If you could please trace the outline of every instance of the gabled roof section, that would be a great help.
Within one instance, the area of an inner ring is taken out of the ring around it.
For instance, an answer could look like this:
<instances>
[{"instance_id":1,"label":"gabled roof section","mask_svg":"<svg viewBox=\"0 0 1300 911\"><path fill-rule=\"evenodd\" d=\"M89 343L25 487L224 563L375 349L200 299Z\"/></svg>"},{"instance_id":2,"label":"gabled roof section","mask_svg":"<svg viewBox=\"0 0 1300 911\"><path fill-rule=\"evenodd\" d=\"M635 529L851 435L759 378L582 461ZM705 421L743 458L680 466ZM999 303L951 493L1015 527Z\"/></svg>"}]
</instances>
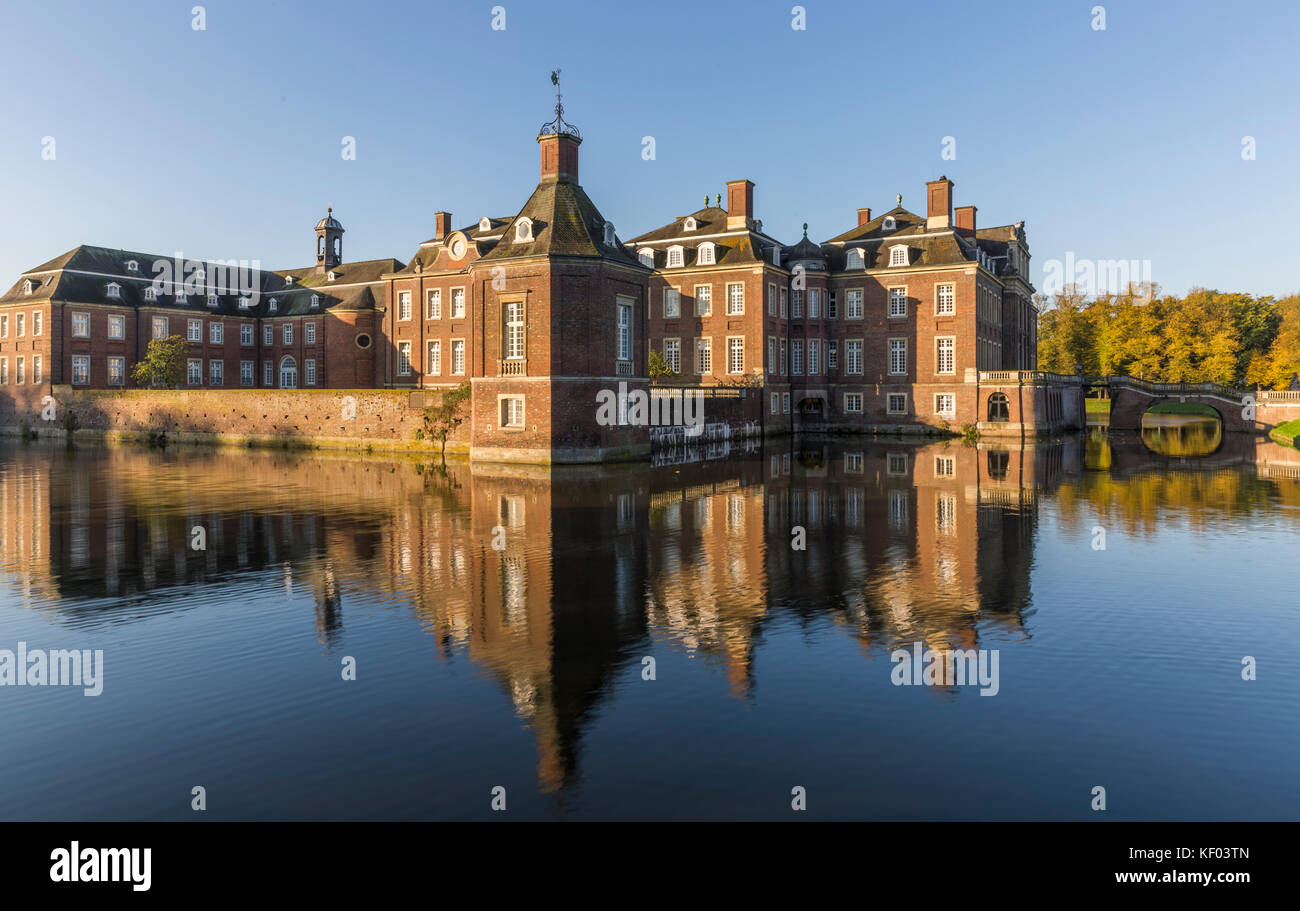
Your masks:
<instances>
[{"instance_id":1,"label":"gabled roof section","mask_svg":"<svg viewBox=\"0 0 1300 911\"><path fill-rule=\"evenodd\" d=\"M631 265L640 265L635 257L616 238L613 247L604 244L604 228L606 221L581 186L567 181L542 181L520 211L505 228L504 236L481 259L485 261L538 256L591 256ZM515 224L524 217L532 221L532 241L515 242Z\"/></svg>"},{"instance_id":2,"label":"gabled roof section","mask_svg":"<svg viewBox=\"0 0 1300 911\"><path fill-rule=\"evenodd\" d=\"M926 219L899 206L879 216L864 224L829 239L826 243L872 242L900 236L906 233L924 233ZM887 217L893 217L897 226L895 230L887 231L881 228Z\"/></svg>"},{"instance_id":3,"label":"gabled roof section","mask_svg":"<svg viewBox=\"0 0 1300 911\"><path fill-rule=\"evenodd\" d=\"M286 270L277 270L274 274L282 279L277 287L283 287L286 283L282 280L292 275L295 279L295 286L327 289L332 285L343 285L381 281L383 275L401 270L405 265L392 257L373 260L338 264L324 274L317 274L315 266ZM327 278L331 271L337 277L332 282Z\"/></svg>"},{"instance_id":4,"label":"gabled roof section","mask_svg":"<svg viewBox=\"0 0 1300 911\"><path fill-rule=\"evenodd\" d=\"M637 244L645 242L680 238L684 240L701 236L726 232L727 212L722 208L710 206L677 218L671 223L631 239L629 243ZM697 223L696 229L688 232L684 226L687 218L694 218Z\"/></svg>"}]
</instances>

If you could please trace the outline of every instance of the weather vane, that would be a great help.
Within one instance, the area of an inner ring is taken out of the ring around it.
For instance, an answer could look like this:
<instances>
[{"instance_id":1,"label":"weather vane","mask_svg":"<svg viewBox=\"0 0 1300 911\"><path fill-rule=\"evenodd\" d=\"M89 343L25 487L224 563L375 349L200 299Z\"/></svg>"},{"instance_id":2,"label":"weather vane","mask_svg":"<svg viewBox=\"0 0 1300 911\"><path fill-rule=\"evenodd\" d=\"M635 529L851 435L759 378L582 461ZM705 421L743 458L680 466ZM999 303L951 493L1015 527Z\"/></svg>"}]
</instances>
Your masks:
<instances>
[{"instance_id":1,"label":"weather vane","mask_svg":"<svg viewBox=\"0 0 1300 911\"><path fill-rule=\"evenodd\" d=\"M556 134L564 134L580 139L580 133L577 128L564 120L560 78L562 70L557 68L551 72L551 82L556 88L556 104L555 109L556 115L554 120L544 125L541 130L541 135Z\"/></svg>"}]
</instances>

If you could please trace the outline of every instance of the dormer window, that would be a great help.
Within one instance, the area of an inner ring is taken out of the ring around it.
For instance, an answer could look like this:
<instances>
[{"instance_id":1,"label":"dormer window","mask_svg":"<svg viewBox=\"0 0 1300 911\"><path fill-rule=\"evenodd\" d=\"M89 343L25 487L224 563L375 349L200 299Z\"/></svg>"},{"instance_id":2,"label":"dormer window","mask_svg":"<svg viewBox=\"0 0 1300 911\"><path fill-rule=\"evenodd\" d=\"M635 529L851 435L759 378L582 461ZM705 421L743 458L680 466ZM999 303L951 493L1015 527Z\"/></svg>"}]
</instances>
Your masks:
<instances>
[{"instance_id":1,"label":"dormer window","mask_svg":"<svg viewBox=\"0 0 1300 911\"><path fill-rule=\"evenodd\" d=\"M684 222L683 227L684 230L689 232L697 230L697 221L692 217L687 217Z\"/></svg>"},{"instance_id":2,"label":"dormer window","mask_svg":"<svg viewBox=\"0 0 1300 911\"><path fill-rule=\"evenodd\" d=\"M239 309L248 309L250 306L250 298L246 296L241 296L239 299Z\"/></svg>"},{"instance_id":3,"label":"dormer window","mask_svg":"<svg viewBox=\"0 0 1300 911\"><path fill-rule=\"evenodd\" d=\"M313 294L311 298L311 307L314 309L319 308L320 300L319 295Z\"/></svg>"},{"instance_id":4,"label":"dormer window","mask_svg":"<svg viewBox=\"0 0 1300 911\"><path fill-rule=\"evenodd\" d=\"M895 219L891 216L886 216L883 220L881 226L881 231L894 231L897 226Z\"/></svg>"},{"instance_id":5,"label":"dormer window","mask_svg":"<svg viewBox=\"0 0 1300 911\"><path fill-rule=\"evenodd\" d=\"M121 286L116 283L108 283L106 287L106 297L117 299L121 297Z\"/></svg>"},{"instance_id":6,"label":"dormer window","mask_svg":"<svg viewBox=\"0 0 1300 911\"><path fill-rule=\"evenodd\" d=\"M864 255L862 249L851 249L847 251L846 264L846 269L863 269L865 266Z\"/></svg>"},{"instance_id":7,"label":"dormer window","mask_svg":"<svg viewBox=\"0 0 1300 911\"><path fill-rule=\"evenodd\" d=\"M134 260L128 260L125 265L128 272L135 273L139 271L138 266L138 262Z\"/></svg>"},{"instance_id":8,"label":"dormer window","mask_svg":"<svg viewBox=\"0 0 1300 911\"><path fill-rule=\"evenodd\" d=\"M332 282L337 279L338 275L335 271L330 271L327 275L327 280Z\"/></svg>"},{"instance_id":9,"label":"dormer window","mask_svg":"<svg viewBox=\"0 0 1300 911\"><path fill-rule=\"evenodd\" d=\"M146 287L143 292L145 301L156 301L157 291L152 287Z\"/></svg>"},{"instance_id":10,"label":"dormer window","mask_svg":"<svg viewBox=\"0 0 1300 911\"><path fill-rule=\"evenodd\" d=\"M771 247L772 263L777 266L780 267L781 247L779 244L775 244Z\"/></svg>"},{"instance_id":11,"label":"dormer window","mask_svg":"<svg viewBox=\"0 0 1300 911\"><path fill-rule=\"evenodd\" d=\"M532 220L526 217L521 217L516 221L514 242L519 243L526 243L534 241Z\"/></svg>"},{"instance_id":12,"label":"dormer window","mask_svg":"<svg viewBox=\"0 0 1300 911\"><path fill-rule=\"evenodd\" d=\"M478 226L478 230L481 232L488 232L492 229L491 219L485 216L480 219Z\"/></svg>"},{"instance_id":13,"label":"dormer window","mask_svg":"<svg viewBox=\"0 0 1300 911\"><path fill-rule=\"evenodd\" d=\"M207 297L207 306L210 307L214 307L214 308L218 306L218 296L215 294L208 294Z\"/></svg>"},{"instance_id":14,"label":"dormer window","mask_svg":"<svg viewBox=\"0 0 1300 911\"><path fill-rule=\"evenodd\" d=\"M28 279L23 284L23 293L26 295L30 295L33 293L36 286L34 280Z\"/></svg>"},{"instance_id":15,"label":"dormer window","mask_svg":"<svg viewBox=\"0 0 1300 911\"><path fill-rule=\"evenodd\" d=\"M293 285L296 281L296 276L292 275L288 275L285 279L287 285Z\"/></svg>"},{"instance_id":16,"label":"dormer window","mask_svg":"<svg viewBox=\"0 0 1300 911\"><path fill-rule=\"evenodd\" d=\"M667 266L670 268L680 267L684 265L684 251L681 245L669 247L667 251Z\"/></svg>"},{"instance_id":17,"label":"dormer window","mask_svg":"<svg viewBox=\"0 0 1300 911\"><path fill-rule=\"evenodd\" d=\"M606 246L613 247L616 243L616 235L614 225L610 222L606 221L604 224L604 243Z\"/></svg>"},{"instance_id":18,"label":"dormer window","mask_svg":"<svg viewBox=\"0 0 1300 911\"><path fill-rule=\"evenodd\" d=\"M700 265L710 265L715 264L716 259L715 246L713 243L704 243L699 246L698 251L697 263Z\"/></svg>"},{"instance_id":19,"label":"dormer window","mask_svg":"<svg viewBox=\"0 0 1300 911\"><path fill-rule=\"evenodd\" d=\"M644 265L650 268L654 268L654 253L652 249L648 248L643 248L638 255L640 262Z\"/></svg>"},{"instance_id":20,"label":"dormer window","mask_svg":"<svg viewBox=\"0 0 1300 911\"><path fill-rule=\"evenodd\" d=\"M188 303L188 298L186 293L182 292L179 292L174 295L174 300L176 304L183 305Z\"/></svg>"},{"instance_id":21,"label":"dormer window","mask_svg":"<svg viewBox=\"0 0 1300 911\"><path fill-rule=\"evenodd\" d=\"M905 266L909 264L908 248L904 245L895 245L890 250L890 257L889 266Z\"/></svg>"},{"instance_id":22,"label":"dormer window","mask_svg":"<svg viewBox=\"0 0 1300 911\"><path fill-rule=\"evenodd\" d=\"M273 297L269 299L268 306L268 312L278 312L278 299Z\"/></svg>"}]
</instances>

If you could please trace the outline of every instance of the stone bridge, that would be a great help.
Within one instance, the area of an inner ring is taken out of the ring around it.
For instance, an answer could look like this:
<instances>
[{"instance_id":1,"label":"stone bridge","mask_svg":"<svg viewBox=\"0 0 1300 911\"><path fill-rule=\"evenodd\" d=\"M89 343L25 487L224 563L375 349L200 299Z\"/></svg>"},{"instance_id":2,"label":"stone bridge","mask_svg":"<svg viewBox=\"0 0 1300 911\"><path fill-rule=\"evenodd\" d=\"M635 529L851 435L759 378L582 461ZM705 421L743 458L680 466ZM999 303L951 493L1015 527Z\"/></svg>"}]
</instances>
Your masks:
<instances>
[{"instance_id":1,"label":"stone bridge","mask_svg":"<svg viewBox=\"0 0 1300 911\"><path fill-rule=\"evenodd\" d=\"M1213 383L1152 383L1127 376L1087 377L1087 386L1108 386L1111 403L1109 421L1110 429L1114 431L1141 431L1143 414L1153 405L1166 401L1198 403L1208 406L1219 415L1225 432L1265 433L1270 425L1259 419L1255 393Z\"/></svg>"}]
</instances>

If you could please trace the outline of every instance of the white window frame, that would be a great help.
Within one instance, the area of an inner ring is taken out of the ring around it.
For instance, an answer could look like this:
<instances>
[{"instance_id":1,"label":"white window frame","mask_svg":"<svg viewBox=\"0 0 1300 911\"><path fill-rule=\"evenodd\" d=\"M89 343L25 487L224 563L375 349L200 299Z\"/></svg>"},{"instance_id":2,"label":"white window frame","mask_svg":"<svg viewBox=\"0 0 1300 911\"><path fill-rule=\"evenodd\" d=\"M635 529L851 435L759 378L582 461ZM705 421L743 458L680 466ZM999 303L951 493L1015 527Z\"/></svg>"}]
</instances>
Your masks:
<instances>
[{"instance_id":1,"label":"white window frame","mask_svg":"<svg viewBox=\"0 0 1300 911\"><path fill-rule=\"evenodd\" d=\"M744 282L733 282L726 285L726 295L727 299L726 310L726 315L731 316L735 316L744 315L745 311L744 290ZM737 292L733 295L733 290Z\"/></svg>"},{"instance_id":2,"label":"white window frame","mask_svg":"<svg viewBox=\"0 0 1300 911\"><path fill-rule=\"evenodd\" d=\"M224 324L218 320L212 320L208 326L208 343L212 345L219 345L224 344Z\"/></svg>"},{"instance_id":3,"label":"white window frame","mask_svg":"<svg viewBox=\"0 0 1300 911\"><path fill-rule=\"evenodd\" d=\"M464 286L451 288L451 296L450 319L464 319L466 315L466 290Z\"/></svg>"},{"instance_id":4,"label":"white window frame","mask_svg":"<svg viewBox=\"0 0 1300 911\"><path fill-rule=\"evenodd\" d=\"M729 375L740 375L745 373L745 336L727 336L727 371ZM736 364L736 350L739 350L739 365ZM736 342L740 342L737 347Z\"/></svg>"},{"instance_id":5,"label":"white window frame","mask_svg":"<svg viewBox=\"0 0 1300 911\"><path fill-rule=\"evenodd\" d=\"M663 288L663 313L664 319L675 319L680 318L681 314L680 297L680 289L671 286Z\"/></svg>"},{"instance_id":6,"label":"white window frame","mask_svg":"<svg viewBox=\"0 0 1300 911\"><path fill-rule=\"evenodd\" d=\"M845 375L862 376L864 371L863 354L863 339L845 339ZM855 356L856 358L856 370L855 367Z\"/></svg>"},{"instance_id":7,"label":"white window frame","mask_svg":"<svg viewBox=\"0 0 1300 911\"><path fill-rule=\"evenodd\" d=\"M684 266L684 248L680 245L674 245L667 248L666 268L679 268Z\"/></svg>"},{"instance_id":8,"label":"white window frame","mask_svg":"<svg viewBox=\"0 0 1300 911\"><path fill-rule=\"evenodd\" d=\"M707 242L699 245L697 252L697 265L712 265L716 264L716 249L714 243Z\"/></svg>"},{"instance_id":9,"label":"white window frame","mask_svg":"<svg viewBox=\"0 0 1300 911\"><path fill-rule=\"evenodd\" d=\"M844 395L844 412L847 414L863 414L864 398L863 393L852 392L846 392Z\"/></svg>"},{"instance_id":10,"label":"white window frame","mask_svg":"<svg viewBox=\"0 0 1300 911\"><path fill-rule=\"evenodd\" d=\"M397 375L402 376L411 376L413 371L412 364L412 341L399 341L397 344L397 353L398 357L397 370Z\"/></svg>"},{"instance_id":11,"label":"white window frame","mask_svg":"<svg viewBox=\"0 0 1300 911\"><path fill-rule=\"evenodd\" d=\"M108 314L106 321L106 337L110 340L125 340L126 316L117 314ZM115 325L118 330L115 335L114 329Z\"/></svg>"},{"instance_id":12,"label":"white window frame","mask_svg":"<svg viewBox=\"0 0 1300 911\"><path fill-rule=\"evenodd\" d=\"M466 344L465 339L451 339L451 375L462 376L466 374ZM457 369L456 361L459 357L460 362L459 369Z\"/></svg>"},{"instance_id":13,"label":"white window frame","mask_svg":"<svg viewBox=\"0 0 1300 911\"><path fill-rule=\"evenodd\" d=\"M943 283L935 285L935 315L948 316L955 315L955 284L951 283ZM946 302L947 307L944 310L944 293L945 289L948 293L948 298Z\"/></svg>"},{"instance_id":14,"label":"white window frame","mask_svg":"<svg viewBox=\"0 0 1300 911\"><path fill-rule=\"evenodd\" d=\"M906 266L910 264L910 259L907 245L903 244L898 244L890 247L890 252L889 267Z\"/></svg>"},{"instance_id":15,"label":"white window frame","mask_svg":"<svg viewBox=\"0 0 1300 911\"><path fill-rule=\"evenodd\" d=\"M441 339L430 339L426 341L426 348L425 369L426 375L436 376L440 376L442 371L441 343Z\"/></svg>"},{"instance_id":16,"label":"white window frame","mask_svg":"<svg viewBox=\"0 0 1300 911\"><path fill-rule=\"evenodd\" d=\"M892 286L887 289L888 301L888 318L895 319L907 317L907 305L908 295L906 286Z\"/></svg>"},{"instance_id":17,"label":"white window frame","mask_svg":"<svg viewBox=\"0 0 1300 911\"><path fill-rule=\"evenodd\" d=\"M426 319L442 319L442 306L441 289L426 289Z\"/></svg>"},{"instance_id":18,"label":"white window frame","mask_svg":"<svg viewBox=\"0 0 1300 911\"><path fill-rule=\"evenodd\" d=\"M948 392L934 394L934 408L936 415L947 416L955 415L956 411L956 397L954 393ZM948 400L951 407L945 410L941 405L942 400Z\"/></svg>"},{"instance_id":19,"label":"white window frame","mask_svg":"<svg viewBox=\"0 0 1300 911\"><path fill-rule=\"evenodd\" d=\"M935 336L935 373L939 375L952 375L956 374L955 344L956 340L955 336ZM948 343L947 348L949 359L948 369L944 369L944 342Z\"/></svg>"},{"instance_id":20,"label":"white window frame","mask_svg":"<svg viewBox=\"0 0 1300 911\"><path fill-rule=\"evenodd\" d=\"M906 392L889 392L887 395L887 414L908 414L908 409L907 405L908 397ZM895 408L894 403L895 399L902 399L902 404L901 408Z\"/></svg>"},{"instance_id":21,"label":"white window frame","mask_svg":"<svg viewBox=\"0 0 1300 911\"><path fill-rule=\"evenodd\" d=\"M90 359L89 355L72 355L72 385L88 385L89 381Z\"/></svg>"},{"instance_id":22,"label":"white window frame","mask_svg":"<svg viewBox=\"0 0 1300 911\"><path fill-rule=\"evenodd\" d=\"M106 386L125 386L126 359L122 356L107 356L106 361ZM36 358L34 362L34 374L39 372L40 359ZM115 361L118 369L115 380L114 373ZM34 382L39 382L41 377L34 375Z\"/></svg>"},{"instance_id":23,"label":"white window frame","mask_svg":"<svg viewBox=\"0 0 1300 911\"><path fill-rule=\"evenodd\" d=\"M669 369L675 374L681 374L681 339L677 337L663 339L663 355Z\"/></svg>"},{"instance_id":24,"label":"white window frame","mask_svg":"<svg viewBox=\"0 0 1300 911\"><path fill-rule=\"evenodd\" d=\"M71 314L72 318L72 337L77 338L90 338L90 316L88 312L74 312ZM3 331L0 335L0 337L8 337L8 319L7 314L0 323L3 327ZM81 331L77 331L80 323Z\"/></svg>"},{"instance_id":25,"label":"white window frame","mask_svg":"<svg viewBox=\"0 0 1300 911\"><path fill-rule=\"evenodd\" d=\"M695 341L695 358L696 374L700 376L712 375L712 360L711 337L698 337Z\"/></svg>"},{"instance_id":26,"label":"white window frame","mask_svg":"<svg viewBox=\"0 0 1300 911\"><path fill-rule=\"evenodd\" d=\"M888 374L892 376L906 376L908 371L908 343L906 338L893 337L887 340L887 358Z\"/></svg>"},{"instance_id":27,"label":"white window frame","mask_svg":"<svg viewBox=\"0 0 1300 911\"><path fill-rule=\"evenodd\" d=\"M397 317L399 321L410 321L412 317L412 309L411 304L412 294L410 290L398 291L398 315Z\"/></svg>"},{"instance_id":28,"label":"white window frame","mask_svg":"<svg viewBox=\"0 0 1300 911\"><path fill-rule=\"evenodd\" d=\"M712 300L711 296L712 284L694 285L695 305L695 316L712 316ZM703 297L700 291L704 292Z\"/></svg>"}]
</instances>

